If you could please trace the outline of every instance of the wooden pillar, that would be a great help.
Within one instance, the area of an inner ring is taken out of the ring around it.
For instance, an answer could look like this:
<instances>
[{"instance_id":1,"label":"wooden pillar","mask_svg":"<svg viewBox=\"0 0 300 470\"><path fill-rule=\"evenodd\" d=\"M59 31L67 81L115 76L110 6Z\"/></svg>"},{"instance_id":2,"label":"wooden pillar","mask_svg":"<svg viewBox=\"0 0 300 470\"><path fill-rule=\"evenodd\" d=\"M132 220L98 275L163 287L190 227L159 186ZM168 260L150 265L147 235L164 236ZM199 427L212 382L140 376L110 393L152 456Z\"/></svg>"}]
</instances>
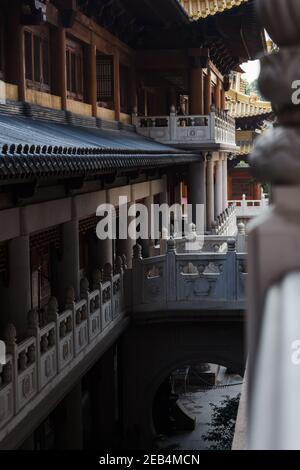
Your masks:
<instances>
[{"instance_id":1,"label":"wooden pillar","mask_svg":"<svg viewBox=\"0 0 300 470\"><path fill-rule=\"evenodd\" d=\"M190 74L190 113L193 115L202 115L204 111L203 94L203 71L201 67L192 67Z\"/></svg>"},{"instance_id":2,"label":"wooden pillar","mask_svg":"<svg viewBox=\"0 0 300 470\"><path fill-rule=\"evenodd\" d=\"M133 113L138 110L138 96L137 85L136 68L135 64L132 64L131 67L131 85L130 83L131 89L131 108L130 112Z\"/></svg>"},{"instance_id":3,"label":"wooden pillar","mask_svg":"<svg viewBox=\"0 0 300 470\"><path fill-rule=\"evenodd\" d=\"M25 58L24 35L24 28L23 26L19 24L17 28L17 35L18 47L17 58L18 68L17 66L18 72L18 80L19 100L22 101L26 101L26 90L25 67Z\"/></svg>"},{"instance_id":4,"label":"wooden pillar","mask_svg":"<svg viewBox=\"0 0 300 470\"><path fill-rule=\"evenodd\" d=\"M24 36L24 28L20 23L20 3L16 0L10 0L9 5L7 4L4 10L4 14L6 17L5 40L5 52L6 72L5 77L8 82L18 86L19 100L21 101L25 101L26 95L25 63Z\"/></svg>"},{"instance_id":5,"label":"wooden pillar","mask_svg":"<svg viewBox=\"0 0 300 470\"><path fill-rule=\"evenodd\" d=\"M210 114L211 110L211 103L212 105L211 96L212 91L211 84L211 72L209 66L207 68L207 74L205 78L205 82L204 101L204 113L206 114Z\"/></svg>"},{"instance_id":6,"label":"wooden pillar","mask_svg":"<svg viewBox=\"0 0 300 470\"><path fill-rule=\"evenodd\" d=\"M221 88L221 109L224 110L226 109L226 95L223 85Z\"/></svg>"},{"instance_id":7,"label":"wooden pillar","mask_svg":"<svg viewBox=\"0 0 300 470\"><path fill-rule=\"evenodd\" d=\"M57 31L57 36L58 42L57 40L58 47L57 51L58 71L58 92L61 99L62 109L67 111L67 80L66 57L66 33L64 27L59 27Z\"/></svg>"},{"instance_id":8,"label":"wooden pillar","mask_svg":"<svg viewBox=\"0 0 300 470\"><path fill-rule=\"evenodd\" d=\"M206 202L207 206L206 210L207 222L207 226L209 230L212 228L212 222L214 221L215 217L214 208L215 204L214 197L214 162L212 158L212 156L208 157L207 158L207 187Z\"/></svg>"},{"instance_id":9,"label":"wooden pillar","mask_svg":"<svg viewBox=\"0 0 300 470\"><path fill-rule=\"evenodd\" d=\"M215 101L215 105L218 110L222 109L221 108L221 83L219 79L218 77L216 86Z\"/></svg>"},{"instance_id":10,"label":"wooden pillar","mask_svg":"<svg viewBox=\"0 0 300 470\"><path fill-rule=\"evenodd\" d=\"M87 77L88 85L87 89L88 93L88 102L92 107L92 115L97 118L97 86L96 57L97 51L96 46L92 43L87 47L89 48L88 53L88 64Z\"/></svg>"},{"instance_id":11,"label":"wooden pillar","mask_svg":"<svg viewBox=\"0 0 300 470\"><path fill-rule=\"evenodd\" d=\"M115 119L116 121L120 121L121 108L120 95L120 68L119 51L115 50L113 58L114 70L114 99Z\"/></svg>"}]
</instances>

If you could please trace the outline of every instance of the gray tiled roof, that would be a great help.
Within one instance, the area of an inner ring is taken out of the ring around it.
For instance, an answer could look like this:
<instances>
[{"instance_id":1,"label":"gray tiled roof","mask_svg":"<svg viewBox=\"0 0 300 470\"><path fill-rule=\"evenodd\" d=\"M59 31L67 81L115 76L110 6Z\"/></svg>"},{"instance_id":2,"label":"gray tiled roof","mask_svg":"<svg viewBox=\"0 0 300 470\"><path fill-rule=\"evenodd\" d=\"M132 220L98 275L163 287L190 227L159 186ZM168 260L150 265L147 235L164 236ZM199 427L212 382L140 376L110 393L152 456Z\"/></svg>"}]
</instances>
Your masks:
<instances>
[{"instance_id":1,"label":"gray tiled roof","mask_svg":"<svg viewBox=\"0 0 300 470\"><path fill-rule=\"evenodd\" d=\"M118 170L158 167L183 163L197 160L199 156L169 147L144 138L135 133L124 130L107 130L96 128L81 127L58 123L2 114L0 118L0 179L15 178L30 178L34 176L45 177L60 175L64 176L84 174L94 174Z\"/></svg>"}]
</instances>

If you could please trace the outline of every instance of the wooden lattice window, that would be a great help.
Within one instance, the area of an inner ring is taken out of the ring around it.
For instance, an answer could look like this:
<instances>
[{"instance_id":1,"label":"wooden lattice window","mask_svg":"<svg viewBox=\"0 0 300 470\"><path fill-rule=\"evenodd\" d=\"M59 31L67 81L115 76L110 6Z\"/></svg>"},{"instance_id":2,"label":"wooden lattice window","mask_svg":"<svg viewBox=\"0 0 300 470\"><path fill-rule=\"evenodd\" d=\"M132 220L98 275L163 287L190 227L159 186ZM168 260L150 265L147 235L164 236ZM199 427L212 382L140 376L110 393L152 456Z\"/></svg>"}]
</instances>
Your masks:
<instances>
[{"instance_id":1,"label":"wooden lattice window","mask_svg":"<svg viewBox=\"0 0 300 470\"><path fill-rule=\"evenodd\" d=\"M44 91L50 91L50 72L49 49L49 38L47 30L40 31L36 29L33 30L29 29L25 29L24 34L25 60L25 65L27 85L28 87Z\"/></svg>"},{"instance_id":2,"label":"wooden lattice window","mask_svg":"<svg viewBox=\"0 0 300 470\"><path fill-rule=\"evenodd\" d=\"M69 98L75 99L83 102L83 49L82 45L73 41L69 40L67 42L66 58L67 76L67 86L68 94Z\"/></svg>"},{"instance_id":3,"label":"wooden lattice window","mask_svg":"<svg viewBox=\"0 0 300 470\"><path fill-rule=\"evenodd\" d=\"M103 106L109 107L113 105L114 99L114 83L113 62L113 58L114 57L100 54L97 54L97 101Z\"/></svg>"}]
</instances>

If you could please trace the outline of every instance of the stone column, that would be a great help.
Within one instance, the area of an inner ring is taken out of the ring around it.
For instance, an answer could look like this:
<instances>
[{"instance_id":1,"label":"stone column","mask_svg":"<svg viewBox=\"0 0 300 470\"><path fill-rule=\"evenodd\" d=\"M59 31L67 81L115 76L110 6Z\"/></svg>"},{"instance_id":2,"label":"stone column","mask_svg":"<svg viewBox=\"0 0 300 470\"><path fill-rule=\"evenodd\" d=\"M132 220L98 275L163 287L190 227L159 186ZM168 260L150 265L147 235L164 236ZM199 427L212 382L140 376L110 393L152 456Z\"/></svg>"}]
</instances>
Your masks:
<instances>
[{"instance_id":1,"label":"stone column","mask_svg":"<svg viewBox=\"0 0 300 470\"><path fill-rule=\"evenodd\" d=\"M132 268L133 247L136 243L136 240L134 240L129 237L128 230L129 225L135 218L132 216L127 216L127 238L118 240L118 249L119 253L118 253L120 256L125 255L127 260L127 264L128 268ZM128 213L129 207L133 204L131 203L130 202L127 206L126 211L128 215Z\"/></svg>"},{"instance_id":2,"label":"stone column","mask_svg":"<svg viewBox=\"0 0 300 470\"><path fill-rule=\"evenodd\" d=\"M223 188L223 212L228 206L228 182L227 163L227 154L224 154L224 157L222 161L222 168Z\"/></svg>"},{"instance_id":3,"label":"stone column","mask_svg":"<svg viewBox=\"0 0 300 470\"><path fill-rule=\"evenodd\" d=\"M81 450L83 441L82 426L82 405L81 382L80 382L73 387L73 388L57 407L54 412L55 425L56 445L57 449L62 450Z\"/></svg>"},{"instance_id":4,"label":"stone column","mask_svg":"<svg viewBox=\"0 0 300 470\"><path fill-rule=\"evenodd\" d=\"M148 239L146 240L141 240L142 251L143 257L147 257L151 256L151 250L154 245L154 240L151 239L151 222L152 220L151 213L153 202L153 196L150 196L146 198L144 203L147 208L148 214Z\"/></svg>"},{"instance_id":5,"label":"stone column","mask_svg":"<svg viewBox=\"0 0 300 470\"><path fill-rule=\"evenodd\" d=\"M64 224L62 229L63 233L63 256L60 265L60 301L64 301L66 289L70 286L74 287L75 294L75 298L78 299L80 294L80 273L79 250L79 227L78 220L76 219Z\"/></svg>"},{"instance_id":6,"label":"stone column","mask_svg":"<svg viewBox=\"0 0 300 470\"><path fill-rule=\"evenodd\" d=\"M164 189L163 193L160 194L160 204L168 204L169 202L168 184L168 179L167 175L163 175L162 178L164 181Z\"/></svg>"},{"instance_id":7,"label":"stone column","mask_svg":"<svg viewBox=\"0 0 300 470\"><path fill-rule=\"evenodd\" d=\"M204 158L198 163L189 164L189 204L192 204L193 208L193 223L196 223L196 205L200 204L204 205L204 230L206 227L206 216L205 212L206 198L206 163Z\"/></svg>"},{"instance_id":8,"label":"stone column","mask_svg":"<svg viewBox=\"0 0 300 470\"><path fill-rule=\"evenodd\" d=\"M218 159L216 163L216 186L215 184L216 190L216 216L220 215L223 211L223 167L221 158Z\"/></svg>"},{"instance_id":9,"label":"stone column","mask_svg":"<svg viewBox=\"0 0 300 470\"><path fill-rule=\"evenodd\" d=\"M176 183L174 190L174 203L177 204L181 204L181 183L180 181Z\"/></svg>"},{"instance_id":10,"label":"stone column","mask_svg":"<svg viewBox=\"0 0 300 470\"><path fill-rule=\"evenodd\" d=\"M208 156L210 157L207 157L207 180L206 191L207 189L206 197L207 205L206 203L207 224L207 228L210 229L215 218L214 209L214 163L212 159L212 156Z\"/></svg>"}]
</instances>

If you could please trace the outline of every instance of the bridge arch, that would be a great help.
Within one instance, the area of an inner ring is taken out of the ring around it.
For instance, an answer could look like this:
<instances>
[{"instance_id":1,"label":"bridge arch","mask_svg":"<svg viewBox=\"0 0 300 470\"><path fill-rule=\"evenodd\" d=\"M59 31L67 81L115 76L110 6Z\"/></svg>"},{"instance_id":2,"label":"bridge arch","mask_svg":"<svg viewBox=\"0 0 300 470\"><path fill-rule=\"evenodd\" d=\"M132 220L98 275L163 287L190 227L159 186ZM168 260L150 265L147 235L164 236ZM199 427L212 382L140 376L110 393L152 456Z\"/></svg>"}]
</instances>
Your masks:
<instances>
[{"instance_id":1,"label":"bridge arch","mask_svg":"<svg viewBox=\"0 0 300 470\"><path fill-rule=\"evenodd\" d=\"M205 319L201 313L201 319L195 318L187 321L183 318L179 320L162 322L140 321L133 323L125 336L123 344L124 370L123 381L124 403L124 427L125 443L128 447L145 449L154 447L155 437L155 431L152 413L153 401L160 384L176 369L186 364L201 363L213 363L225 366L243 376L245 366L244 355L244 328L242 317L235 315L230 318L222 319L222 315L217 321L207 314Z\"/></svg>"}]
</instances>

